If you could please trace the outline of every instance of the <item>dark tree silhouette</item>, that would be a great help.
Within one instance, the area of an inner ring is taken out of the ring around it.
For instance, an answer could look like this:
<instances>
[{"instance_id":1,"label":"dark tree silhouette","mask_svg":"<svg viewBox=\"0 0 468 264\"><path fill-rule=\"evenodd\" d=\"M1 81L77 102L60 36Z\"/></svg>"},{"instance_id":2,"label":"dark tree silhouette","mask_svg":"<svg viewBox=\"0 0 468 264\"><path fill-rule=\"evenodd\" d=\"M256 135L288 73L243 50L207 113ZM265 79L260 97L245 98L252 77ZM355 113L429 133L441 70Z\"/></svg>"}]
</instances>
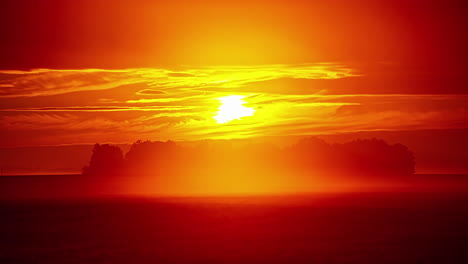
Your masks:
<instances>
[{"instance_id":1,"label":"dark tree silhouette","mask_svg":"<svg viewBox=\"0 0 468 264\"><path fill-rule=\"evenodd\" d=\"M154 142L148 141L142 141L140 140L132 144L131 148L125 156L125 173L129 175L135 175L136 171L139 174L157 174L170 172L174 167L174 162L182 161L181 156L183 152L182 148L178 146L172 141L162 142L158 141Z\"/></svg>"},{"instance_id":2,"label":"dark tree silhouette","mask_svg":"<svg viewBox=\"0 0 468 264\"><path fill-rule=\"evenodd\" d=\"M89 165L82 170L84 175L126 175L130 176L139 175L176 175L213 173L221 175L227 171L231 173L248 173L252 171L266 174L276 171L281 171L287 174L295 173L299 171L309 173L321 173L325 175L349 175L370 176L374 177L410 175L414 173L415 162L413 154L407 147L400 144L390 145L383 140L373 139L357 140L345 143L335 144L330 144L318 138L308 137L291 146L281 149L271 144L263 144L248 142L240 143L229 141L204 141L193 147L181 146L171 141L164 142L138 141L133 144L124 159L121 149L116 146L96 144Z\"/></svg>"},{"instance_id":3,"label":"dark tree silhouette","mask_svg":"<svg viewBox=\"0 0 468 264\"><path fill-rule=\"evenodd\" d=\"M113 176L121 173L124 165L124 160L122 151L119 147L107 144L95 144L93 149L93 153L90 161L89 166L85 166L82 171L83 175L92 175L109 176Z\"/></svg>"},{"instance_id":4,"label":"dark tree silhouette","mask_svg":"<svg viewBox=\"0 0 468 264\"><path fill-rule=\"evenodd\" d=\"M415 160L413 154L407 147L400 144L390 145L382 140L373 138L375 139L357 140L342 144L336 145L337 155L341 155L341 164L348 170L363 174L398 175L409 175L414 173Z\"/></svg>"}]
</instances>

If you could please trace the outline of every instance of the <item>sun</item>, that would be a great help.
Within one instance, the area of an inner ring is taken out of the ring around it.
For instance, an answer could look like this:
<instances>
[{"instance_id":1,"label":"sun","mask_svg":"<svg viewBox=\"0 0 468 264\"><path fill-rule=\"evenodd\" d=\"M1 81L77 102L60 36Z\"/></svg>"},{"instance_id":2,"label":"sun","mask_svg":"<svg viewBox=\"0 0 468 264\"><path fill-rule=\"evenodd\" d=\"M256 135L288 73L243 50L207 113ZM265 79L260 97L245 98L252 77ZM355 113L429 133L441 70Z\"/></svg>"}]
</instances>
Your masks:
<instances>
[{"instance_id":1,"label":"sun","mask_svg":"<svg viewBox=\"0 0 468 264\"><path fill-rule=\"evenodd\" d=\"M243 106L246 102L242 99L246 96L238 95L232 95L219 98L218 99L221 103L217 113L213 118L220 124L227 123L233 120L239 120L243 117L250 116L254 115L255 109L249 107Z\"/></svg>"}]
</instances>

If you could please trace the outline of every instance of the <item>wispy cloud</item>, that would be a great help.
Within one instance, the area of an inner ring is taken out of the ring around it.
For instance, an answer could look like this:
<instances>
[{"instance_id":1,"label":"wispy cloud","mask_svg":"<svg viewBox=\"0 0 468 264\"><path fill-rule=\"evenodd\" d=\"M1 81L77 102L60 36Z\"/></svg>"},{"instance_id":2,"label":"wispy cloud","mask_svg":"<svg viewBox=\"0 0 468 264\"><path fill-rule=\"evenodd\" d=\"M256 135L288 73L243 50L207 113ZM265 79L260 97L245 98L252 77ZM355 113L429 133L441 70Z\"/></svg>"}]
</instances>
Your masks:
<instances>
[{"instance_id":1,"label":"wispy cloud","mask_svg":"<svg viewBox=\"0 0 468 264\"><path fill-rule=\"evenodd\" d=\"M223 67L189 68L176 72L164 69L144 69L110 70L89 69L81 70L56 70L42 69L27 71L0 71L0 73L6 76L0 83L0 97L22 97L54 95L79 91L102 90L115 88L121 85L145 82L157 89L145 91L158 91L162 93L169 89L172 93L174 89L186 90L192 88L214 87L227 88L233 88L241 86L247 83L284 78L321 79L334 79L354 76L353 70L340 65L330 64L306 64L297 66L281 65L276 65L241 67Z\"/></svg>"},{"instance_id":2,"label":"wispy cloud","mask_svg":"<svg viewBox=\"0 0 468 264\"><path fill-rule=\"evenodd\" d=\"M432 128L466 128L468 123L467 111L468 95L458 94L427 94L379 93L376 86L376 93L341 93L309 83L296 92L291 88L295 80L321 80L326 84L337 80L344 81L363 77L358 71L341 64L321 64L241 66L237 67L232 66L173 69L79 70L55 70L43 69L28 71L2 71L0 82L0 123L3 139L30 142L34 144L53 144L107 142L127 142L139 139L162 140L190 140L212 138L235 138L270 135L302 135L362 131L423 129ZM247 106L256 110L253 116L221 125L214 119L220 103L218 98L232 94L243 95ZM274 90L267 85L276 85ZM261 84L262 89L254 89Z\"/></svg>"},{"instance_id":3,"label":"wispy cloud","mask_svg":"<svg viewBox=\"0 0 468 264\"><path fill-rule=\"evenodd\" d=\"M21 108L0 109L0 112L106 112L129 111L134 111L157 112L168 112L172 111L193 110L198 107L192 106L146 106L142 107L120 106L79 106L81 107L73 106L68 107L57 107Z\"/></svg>"}]
</instances>

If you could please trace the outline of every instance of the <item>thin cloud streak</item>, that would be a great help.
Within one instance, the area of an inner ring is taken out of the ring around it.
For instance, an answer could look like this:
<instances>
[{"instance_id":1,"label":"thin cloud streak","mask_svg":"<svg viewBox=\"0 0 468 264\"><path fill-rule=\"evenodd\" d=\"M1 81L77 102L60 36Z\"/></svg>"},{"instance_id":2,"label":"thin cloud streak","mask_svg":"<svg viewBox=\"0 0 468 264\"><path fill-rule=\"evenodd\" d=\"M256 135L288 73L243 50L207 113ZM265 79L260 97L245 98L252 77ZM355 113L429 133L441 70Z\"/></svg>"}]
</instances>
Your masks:
<instances>
[{"instance_id":1,"label":"thin cloud streak","mask_svg":"<svg viewBox=\"0 0 468 264\"><path fill-rule=\"evenodd\" d=\"M26 108L0 109L0 112L107 112L130 111L158 112L165 111L172 111L193 110L198 107L192 106L166 106L162 107L158 106L151 107L151 106L140 107L122 106L124 107L114 106L78 106L80 107L73 106L68 107L54 107L32 108Z\"/></svg>"}]
</instances>

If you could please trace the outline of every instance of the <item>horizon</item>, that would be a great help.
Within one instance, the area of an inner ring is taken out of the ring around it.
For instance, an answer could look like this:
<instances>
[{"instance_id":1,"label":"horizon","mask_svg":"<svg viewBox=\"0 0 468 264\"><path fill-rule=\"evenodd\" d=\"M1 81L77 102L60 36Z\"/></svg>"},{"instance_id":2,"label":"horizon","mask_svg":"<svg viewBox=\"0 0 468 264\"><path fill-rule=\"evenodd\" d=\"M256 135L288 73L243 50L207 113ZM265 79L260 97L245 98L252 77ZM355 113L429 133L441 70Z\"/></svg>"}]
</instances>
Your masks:
<instances>
[{"instance_id":1,"label":"horizon","mask_svg":"<svg viewBox=\"0 0 468 264\"><path fill-rule=\"evenodd\" d=\"M199 144L203 142L215 141L236 142L244 144L248 142L265 143L274 145L283 148L296 143L304 138L317 137L331 144L340 143L361 139L370 139L375 138L384 140L391 144L400 143L407 146L414 153L416 161L416 174L468 174L468 165L464 150L468 145L468 139L464 136L468 131L463 129L455 130L427 130L423 133L419 131L363 131L355 133L339 133L308 136L267 136L252 138L228 139L210 139L183 141L165 140L187 145ZM37 146L17 146L0 148L0 166L3 170L3 175L23 175L72 174L80 174L83 166L88 163L92 153L92 148L96 143L89 143ZM48 158L43 157L39 159L41 169L34 169L31 165L23 166L19 164L25 155L36 159L45 154ZM58 153L66 153L72 157L76 157L76 161L72 158L66 161L66 166L62 167L55 161ZM123 152L127 152L134 142L97 142L101 144L108 144L120 146ZM435 146L445 146L447 151L427 151L432 149L437 150L441 147ZM448 162L442 159L448 155L452 157L452 161Z\"/></svg>"}]
</instances>

